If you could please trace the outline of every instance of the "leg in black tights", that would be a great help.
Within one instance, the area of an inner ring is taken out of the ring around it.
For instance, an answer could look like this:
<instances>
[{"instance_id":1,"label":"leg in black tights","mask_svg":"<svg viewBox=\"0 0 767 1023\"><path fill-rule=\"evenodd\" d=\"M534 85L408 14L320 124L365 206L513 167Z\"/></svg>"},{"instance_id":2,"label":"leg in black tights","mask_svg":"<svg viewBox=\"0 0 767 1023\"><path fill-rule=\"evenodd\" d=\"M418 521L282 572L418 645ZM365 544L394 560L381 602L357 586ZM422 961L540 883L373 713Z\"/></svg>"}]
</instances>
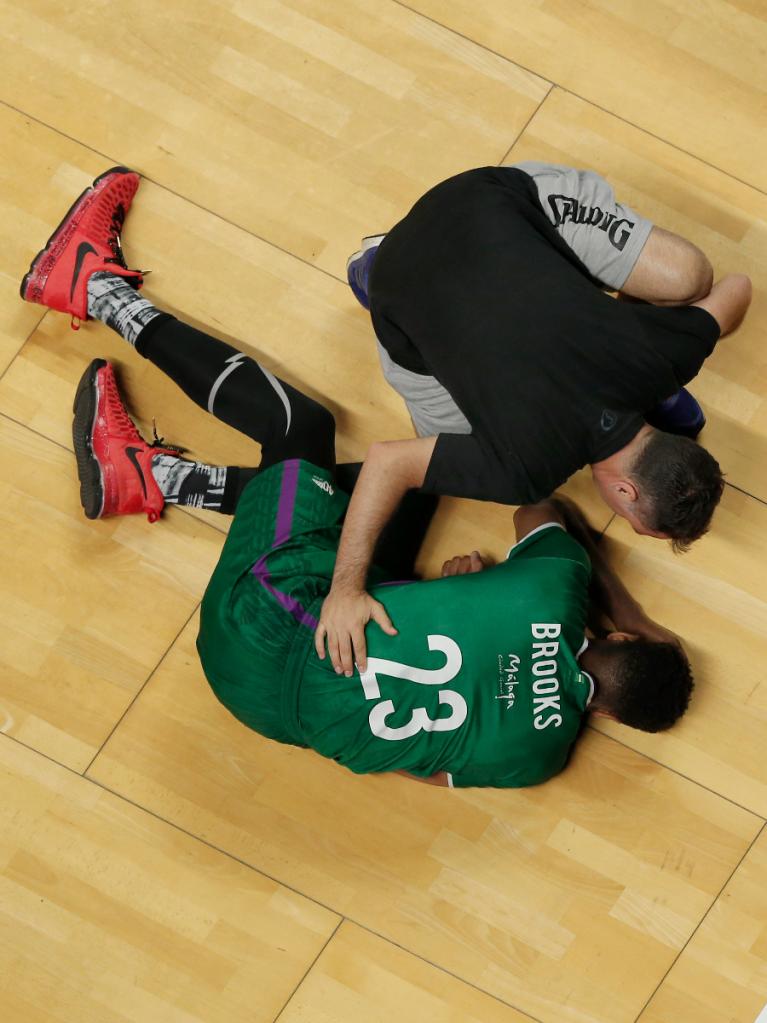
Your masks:
<instances>
[{"instance_id":1,"label":"leg in black tights","mask_svg":"<svg viewBox=\"0 0 767 1023\"><path fill-rule=\"evenodd\" d=\"M258 469L227 467L221 511L232 514L244 486L261 470L289 458L302 458L336 474L334 417L326 408L275 376L252 359L222 341L207 335L167 314L159 314L138 333L135 349L173 379L194 402L228 424L261 444L262 458ZM437 503L432 495L408 494L382 536L376 551L376 562L397 577L408 578ZM360 463L338 467L337 484L350 494L359 473Z\"/></svg>"},{"instance_id":2,"label":"leg in black tights","mask_svg":"<svg viewBox=\"0 0 767 1023\"><path fill-rule=\"evenodd\" d=\"M334 472L335 468L335 424L333 416L326 408L275 376L248 356L222 341L205 334L167 314L161 314L150 321L137 338L135 349L168 375L197 404L224 422L260 443L262 447L261 469L290 458L301 458Z\"/></svg>"}]
</instances>

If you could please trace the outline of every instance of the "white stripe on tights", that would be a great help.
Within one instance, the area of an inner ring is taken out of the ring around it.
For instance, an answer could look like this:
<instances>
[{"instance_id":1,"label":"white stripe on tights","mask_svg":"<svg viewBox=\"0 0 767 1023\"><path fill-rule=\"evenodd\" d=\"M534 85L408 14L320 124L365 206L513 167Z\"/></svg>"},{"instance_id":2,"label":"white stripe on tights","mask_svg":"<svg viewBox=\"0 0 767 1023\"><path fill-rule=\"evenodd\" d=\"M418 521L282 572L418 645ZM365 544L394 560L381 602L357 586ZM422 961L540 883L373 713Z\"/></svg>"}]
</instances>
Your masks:
<instances>
[{"instance_id":1,"label":"white stripe on tights","mask_svg":"<svg viewBox=\"0 0 767 1023\"><path fill-rule=\"evenodd\" d=\"M287 420L285 435L286 437L290 428L292 412L290 403L287 395L279 380L263 366L258 366L269 381L280 398L285 408Z\"/></svg>"},{"instance_id":2,"label":"white stripe on tights","mask_svg":"<svg viewBox=\"0 0 767 1023\"><path fill-rule=\"evenodd\" d=\"M226 360L227 366L214 382L209 395L207 409L212 415L214 411L213 408L215 399L219 389L224 381L241 363L247 357L242 353L237 353Z\"/></svg>"},{"instance_id":3,"label":"white stripe on tights","mask_svg":"<svg viewBox=\"0 0 767 1023\"><path fill-rule=\"evenodd\" d=\"M207 410L214 415L214 402L220 388L226 378L248 357L242 353L237 353L226 360L227 366L215 380L209 394ZM286 393L279 380L263 366L256 364L274 389L285 408L287 420L285 434L286 436L290 428L292 413L290 402Z\"/></svg>"}]
</instances>

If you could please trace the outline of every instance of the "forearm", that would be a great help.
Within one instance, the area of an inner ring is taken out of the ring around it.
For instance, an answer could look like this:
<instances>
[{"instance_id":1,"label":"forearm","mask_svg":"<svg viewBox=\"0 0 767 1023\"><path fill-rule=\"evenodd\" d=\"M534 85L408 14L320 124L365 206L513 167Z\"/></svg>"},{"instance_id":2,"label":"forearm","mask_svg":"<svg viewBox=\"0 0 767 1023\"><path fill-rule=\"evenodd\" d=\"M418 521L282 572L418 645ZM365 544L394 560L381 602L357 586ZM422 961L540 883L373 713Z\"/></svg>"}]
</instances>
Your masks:
<instances>
[{"instance_id":1,"label":"forearm","mask_svg":"<svg viewBox=\"0 0 767 1023\"><path fill-rule=\"evenodd\" d=\"M376 543L384 527L391 518L407 490L421 486L436 438L425 438L417 441L385 442L372 445L355 487L346 517L339 546L332 586L335 591L351 592L364 590L368 571ZM415 457L411 457L410 445L417 446Z\"/></svg>"},{"instance_id":2,"label":"forearm","mask_svg":"<svg viewBox=\"0 0 767 1023\"><path fill-rule=\"evenodd\" d=\"M586 550L592 563L592 584L590 590L591 599L594 605L611 620L619 631L634 631L646 617L641 606L631 595L614 570L610 567L596 543L595 534L582 512L574 503L562 498L557 498L552 501L564 519L567 530Z\"/></svg>"},{"instance_id":3,"label":"forearm","mask_svg":"<svg viewBox=\"0 0 767 1023\"><path fill-rule=\"evenodd\" d=\"M752 296L752 288L750 278L744 274L730 273L715 283L708 295L693 304L704 309L716 319L720 329L720 337L723 337L735 330L741 323L749 307Z\"/></svg>"}]
</instances>

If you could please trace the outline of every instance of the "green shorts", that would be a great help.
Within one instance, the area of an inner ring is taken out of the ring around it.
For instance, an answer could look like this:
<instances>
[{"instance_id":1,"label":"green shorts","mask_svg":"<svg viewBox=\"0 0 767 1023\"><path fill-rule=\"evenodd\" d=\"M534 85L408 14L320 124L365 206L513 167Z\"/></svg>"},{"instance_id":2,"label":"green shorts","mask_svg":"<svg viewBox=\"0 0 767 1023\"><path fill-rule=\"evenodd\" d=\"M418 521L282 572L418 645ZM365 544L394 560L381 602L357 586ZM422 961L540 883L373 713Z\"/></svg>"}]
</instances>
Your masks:
<instances>
[{"instance_id":1,"label":"green shorts","mask_svg":"<svg viewBox=\"0 0 767 1023\"><path fill-rule=\"evenodd\" d=\"M312 647L319 608L330 587L348 495L336 488L329 471L299 460L289 460L266 469L247 485L238 503L236 515L218 563L203 598L197 647L204 672L216 696L238 719L269 739L304 746L298 722L298 689L303 665Z\"/></svg>"}]
</instances>

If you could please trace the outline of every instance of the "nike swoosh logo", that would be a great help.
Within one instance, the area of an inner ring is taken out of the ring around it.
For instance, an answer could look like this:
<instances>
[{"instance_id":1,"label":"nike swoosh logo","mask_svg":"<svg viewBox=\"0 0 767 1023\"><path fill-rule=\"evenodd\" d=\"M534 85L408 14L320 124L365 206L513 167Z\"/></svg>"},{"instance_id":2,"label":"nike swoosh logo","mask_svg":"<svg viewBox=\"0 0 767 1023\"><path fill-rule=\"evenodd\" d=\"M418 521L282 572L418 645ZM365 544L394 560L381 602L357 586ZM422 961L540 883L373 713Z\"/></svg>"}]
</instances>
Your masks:
<instances>
[{"instance_id":1,"label":"nike swoosh logo","mask_svg":"<svg viewBox=\"0 0 767 1023\"><path fill-rule=\"evenodd\" d=\"M125 451L126 455L133 465L139 475L145 499L147 496L147 491L144 474L138 462L137 455L141 450L140 448L132 447L126 447Z\"/></svg>"},{"instance_id":2,"label":"nike swoosh logo","mask_svg":"<svg viewBox=\"0 0 767 1023\"><path fill-rule=\"evenodd\" d=\"M83 262L86 256L91 253L96 254L96 250L89 242L82 242L78 247L77 251L73 277L71 286L70 301L72 301L76 284L81 271Z\"/></svg>"}]
</instances>

